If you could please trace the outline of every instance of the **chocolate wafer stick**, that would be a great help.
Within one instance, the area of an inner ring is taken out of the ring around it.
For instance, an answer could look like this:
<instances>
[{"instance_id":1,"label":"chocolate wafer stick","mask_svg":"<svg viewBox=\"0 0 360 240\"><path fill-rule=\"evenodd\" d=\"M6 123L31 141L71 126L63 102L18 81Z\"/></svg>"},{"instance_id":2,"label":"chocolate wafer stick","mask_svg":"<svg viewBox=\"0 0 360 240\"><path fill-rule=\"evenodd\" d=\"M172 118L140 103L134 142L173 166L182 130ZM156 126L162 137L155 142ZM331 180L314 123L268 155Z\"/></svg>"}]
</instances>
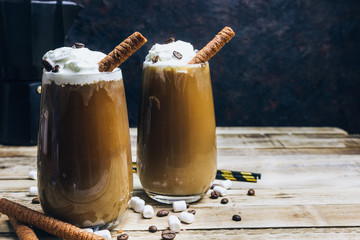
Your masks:
<instances>
[{"instance_id":1,"label":"chocolate wafer stick","mask_svg":"<svg viewBox=\"0 0 360 240\"><path fill-rule=\"evenodd\" d=\"M99 71L102 72L110 72L112 71L127 59L145 43L147 42L147 39L140 34L142 33L136 32L135 32L121 43L111 52L103 59L98 63L99 65Z\"/></svg>"},{"instance_id":2,"label":"chocolate wafer stick","mask_svg":"<svg viewBox=\"0 0 360 240\"><path fill-rule=\"evenodd\" d=\"M81 229L75 226L50 217L21 205L4 198L0 199L0 212L1 212L9 216L9 218L14 218L18 221L28 224L45 231L49 233L68 240L106 240L102 237L97 235Z\"/></svg>"},{"instance_id":3,"label":"chocolate wafer stick","mask_svg":"<svg viewBox=\"0 0 360 240\"><path fill-rule=\"evenodd\" d=\"M189 63L190 64L195 64L204 63L206 62L218 52L226 43L230 41L235 34L233 30L229 27L225 27L202 49L201 49Z\"/></svg>"},{"instance_id":4,"label":"chocolate wafer stick","mask_svg":"<svg viewBox=\"0 0 360 240\"><path fill-rule=\"evenodd\" d=\"M38 240L38 239L34 231L28 226L19 222L14 218L13 217L9 217L9 220L16 233L17 237L18 235L19 240Z\"/></svg>"}]
</instances>

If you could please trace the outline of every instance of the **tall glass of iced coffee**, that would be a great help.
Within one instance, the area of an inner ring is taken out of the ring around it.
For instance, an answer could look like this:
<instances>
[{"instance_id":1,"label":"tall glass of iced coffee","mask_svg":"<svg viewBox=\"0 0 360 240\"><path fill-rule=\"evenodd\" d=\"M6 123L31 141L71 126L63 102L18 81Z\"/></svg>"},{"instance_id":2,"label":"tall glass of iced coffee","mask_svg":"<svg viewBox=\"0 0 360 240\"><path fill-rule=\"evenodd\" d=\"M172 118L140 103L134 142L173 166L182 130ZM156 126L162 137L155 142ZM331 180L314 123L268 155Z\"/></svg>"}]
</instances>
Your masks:
<instances>
[{"instance_id":1,"label":"tall glass of iced coffee","mask_svg":"<svg viewBox=\"0 0 360 240\"><path fill-rule=\"evenodd\" d=\"M110 72L99 72L98 62L105 57L103 53L92 51L86 48L80 48L74 47L63 47L46 53L43 60L46 69L43 74L39 136L38 143L38 188L41 205L45 213L54 217L81 227L91 227L110 228L116 225L124 215L127 205L132 193L132 167L128 119L123 80L121 70L117 68Z\"/></svg>"},{"instance_id":2,"label":"tall glass of iced coffee","mask_svg":"<svg viewBox=\"0 0 360 240\"><path fill-rule=\"evenodd\" d=\"M209 66L208 62L199 64L187 64L195 56L196 52L191 44L181 41L169 41L165 44L155 44L151 49L146 57L143 67L142 84L137 145L137 162L139 178L144 189L150 197L160 202L167 203L180 200L191 202L199 200L207 191L216 174L217 164L216 131L212 90Z\"/></svg>"}]
</instances>

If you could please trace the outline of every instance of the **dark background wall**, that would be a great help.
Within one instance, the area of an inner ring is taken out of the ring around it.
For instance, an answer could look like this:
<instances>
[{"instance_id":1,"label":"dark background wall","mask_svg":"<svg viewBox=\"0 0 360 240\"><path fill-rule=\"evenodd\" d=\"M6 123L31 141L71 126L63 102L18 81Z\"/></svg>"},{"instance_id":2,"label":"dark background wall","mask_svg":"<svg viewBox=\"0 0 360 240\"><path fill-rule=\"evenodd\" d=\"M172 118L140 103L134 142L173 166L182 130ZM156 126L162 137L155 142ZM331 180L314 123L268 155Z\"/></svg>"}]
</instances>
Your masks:
<instances>
[{"instance_id":1,"label":"dark background wall","mask_svg":"<svg viewBox=\"0 0 360 240\"><path fill-rule=\"evenodd\" d=\"M119 43L134 31L140 31L150 41L121 66L125 82L130 125L137 126L142 63L150 47L157 42L163 42L170 36L192 43L197 49L201 49L220 30L227 25L234 29L236 36L214 57L210 59L217 126L337 126L353 133L360 133L360 2L356 0L333 1L329 0L300 0L296 1L280 0L209 0L205 1L185 0L154 0L150 1L130 0L78 0L85 8L69 32L66 41L69 45L76 41L84 42L90 49L102 51L108 53Z\"/></svg>"}]
</instances>

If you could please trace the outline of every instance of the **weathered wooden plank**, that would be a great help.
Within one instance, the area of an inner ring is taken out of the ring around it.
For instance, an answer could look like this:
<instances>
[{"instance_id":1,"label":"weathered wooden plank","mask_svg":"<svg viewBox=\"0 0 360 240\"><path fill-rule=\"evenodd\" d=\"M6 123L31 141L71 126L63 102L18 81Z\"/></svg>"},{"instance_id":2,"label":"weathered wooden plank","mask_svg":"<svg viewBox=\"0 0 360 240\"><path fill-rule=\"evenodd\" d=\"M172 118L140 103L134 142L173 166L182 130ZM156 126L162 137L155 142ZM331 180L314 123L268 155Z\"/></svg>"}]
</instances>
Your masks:
<instances>
[{"instance_id":1,"label":"weathered wooden plank","mask_svg":"<svg viewBox=\"0 0 360 240\"><path fill-rule=\"evenodd\" d=\"M348 135L348 133L340 128L332 127L216 127L216 134L257 134L261 135L272 134L331 134L344 135ZM130 135L137 135L137 128L130 128Z\"/></svg>"},{"instance_id":2,"label":"weathered wooden plank","mask_svg":"<svg viewBox=\"0 0 360 240\"><path fill-rule=\"evenodd\" d=\"M191 230L181 231L176 237L176 239L184 240L193 239L211 239L215 240L220 239L226 239L230 240L239 239L293 239L297 240L300 239L304 240L313 239L353 239L357 239L360 232L360 228L298 228L276 229L225 229L220 231L216 230ZM161 232L158 232L153 234L145 231L128 231L128 233L131 238L142 239L160 239ZM112 236L115 237L119 234L113 233Z\"/></svg>"},{"instance_id":3,"label":"weathered wooden plank","mask_svg":"<svg viewBox=\"0 0 360 240\"><path fill-rule=\"evenodd\" d=\"M274 228L297 227L336 227L349 226L360 227L360 217L359 219L360 210L359 205L344 204L310 205L306 204L298 205L245 205L241 203L232 203L227 205L211 206L193 206L196 211L196 221L191 224L183 224L184 230L209 229L231 229L254 228ZM155 217L152 219L143 219L141 214L129 210L124 222L123 226L117 226L115 230L122 229L126 231L131 230L147 230L150 225L156 225L159 229L163 230L168 227L167 218L161 218ZM7 217L2 215L0 218L0 232L10 232L12 231L6 223ZM243 220L239 222L232 221L233 214L240 214ZM170 213L174 215L180 215L177 213Z\"/></svg>"},{"instance_id":4,"label":"weathered wooden plank","mask_svg":"<svg viewBox=\"0 0 360 240\"><path fill-rule=\"evenodd\" d=\"M356 227L348 227L346 228L292 228L280 229L276 228L260 229L225 229L220 231L218 230L188 230L179 232L175 239L179 240L200 239L214 240L223 239L227 240L250 239L250 240L267 239L271 240L274 239L281 239L307 240L312 239L316 240L323 239L339 239L358 240L360 232L360 228ZM161 239L161 232L159 231L155 233L150 233L146 231L125 231L130 236L129 239L150 240L157 240ZM17 240L16 234L7 233L0 235L0 239L5 240ZM115 240L119 234L115 231L112 231L112 238ZM52 237L43 237L40 239L56 239Z\"/></svg>"},{"instance_id":5,"label":"weathered wooden plank","mask_svg":"<svg viewBox=\"0 0 360 240\"><path fill-rule=\"evenodd\" d=\"M195 223L190 225L183 225L187 229L257 228L280 227L346 226L360 226L360 193L357 188L337 188L335 192L328 188L323 190L308 188L310 189L256 189L256 196L246 196L247 189L241 189L229 190L229 194L227 197L230 202L226 205L222 205L219 199L210 199L208 194L201 201L191 204L190 208L197 210ZM163 229L167 226L166 218L143 219L140 214L134 212L130 209L123 228L126 230L146 230L148 226L154 224ZM25 192L7 192L0 195L36 210L41 211L40 205L31 204L31 200L34 196L30 196ZM143 190L135 190L134 195L139 196L154 207L156 211L160 209L171 209L170 206L158 203L152 200L146 196ZM0 232L6 232L10 231L4 223L7 218L0 218ZM231 220L232 215L239 213L243 219L240 223Z\"/></svg>"},{"instance_id":6,"label":"weathered wooden plank","mask_svg":"<svg viewBox=\"0 0 360 240\"><path fill-rule=\"evenodd\" d=\"M229 138L241 139L240 143L241 147L248 146L252 147L256 144L259 144L259 147L273 147L274 144L277 145L277 142L273 143L271 141L264 141L269 139L269 135L273 138L277 136L290 136L293 138L300 136L312 135L313 136L320 135L326 137L337 137L340 139L345 137L348 135L345 131L338 128L317 128L307 127L303 128L297 127L285 127L281 128L273 127L233 127L229 128L223 127L217 127L218 145L221 149L222 147L226 148L232 146L222 145L224 141L223 138ZM21 146L8 146L0 145L0 157L19 156L36 156L36 146L31 146L27 147ZM136 146L136 136L137 132L136 128L131 128L130 130L132 146ZM358 142L359 141L355 140L355 145L358 146Z\"/></svg>"},{"instance_id":7,"label":"weathered wooden plank","mask_svg":"<svg viewBox=\"0 0 360 240\"><path fill-rule=\"evenodd\" d=\"M340 239L357 240L360 233L359 228L353 227L347 228L313 228L267 229L236 229L219 231L213 230L201 230L191 231L193 230L181 231L176 237L177 240L200 239L211 239L215 240L222 239L230 240L247 239L256 239L254 240L263 239L284 239L305 240L312 239L316 240L321 239ZM142 239L157 240L161 239L161 232L151 233L144 231L128 231L127 233L131 237L128 239ZM17 238L15 234L2 234L0 239L7 240L16 240ZM119 234L113 231L111 237L115 240ZM40 238L43 239L55 239L55 237Z\"/></svg>"},{"instance_id":8,"label":"weathered wooden plank","mask_svg":"<svg viewBox=\"0 0 360 240\"><path fill-rule=\"evenodd\" d=\"M325 149L323 152L329 151L329 153L336 151L333 149L344 148L344 153L351 151L354 152L360 151L360 138L358 137L325 138L321 138L318 136L313 137L305 136L288 137L272 136L263 136L249 137L234 135L225 135L217 137L218 152L229 151L236 151L239 149L242 151L257 149L304 149L304 151L311 151L311 149ZM8 147L0 146L0 158L17 157L37 157L36 147ZM136 152L136 141L132 141L132 155L135 156Z\"/></svg>"},{"instance_id":9,"label":"weathered wooden plank","mask_svg":"<svg viewBox=\"0 0 360 240\"><path fill-rule=\"evenodd\" d=\"M300 134L304 135L309 134L330 134L347 135L349 134L345 131L339 128L329 127L217 127L216 130L217 134L258 134L262 135L273 134Z\"/></svg>"},{"instance_id":10,"label":"weathered wooden plank","mask_svg":"<svg viewBox=\"0 0 360 240\"><path fill-rule=\"evenodd\" d=\"M274 154L264 155L251 154L247 155L223 155L219 154L218 163L218 168L242 171L259 172L262 174L262 179L255 183L234 182L234 187L283 188L306 188L310 186L313 188L338 187L355 187L360 185L360 155L330 155L300 154L288 154L278 155ZM24 191L32 184L31 180L27 180L29 170L36 170L36 158L3 158L1 165L7 167L0 169L0 191Z\"/></svg>"},{"instance_id":11,"label":"weathered wooden plank","mask_svg":"<svg viewBox=\"0 0 360 240\"><path fill-rule=\"evenodd\" d=\"M227 197L230 201L230 204L235 203L240 203L244 205L254 206L263 205L293 205L306 204L310 205L347 204L360 204L360 193L359 188L340 188L335 191L330 188L321 189L305 188L300 189L286 188L274 189L253 187L256 192L256 196L247 196L248 188L237 188L229 190L229 193ZM29 195L27 189L23 191L13 192L9 191L0 193L0 197L5 197L31 207L38 206L31 204L31 200L34 196ZM149 198L140 186L139 182L136 182L133 195L140 197L153 206L160 208L168 206L163 204L156 202ZM201 201L190 205L195 208L202 207L221 206L220 202L221 198L217 199L210 199L210 190Z\"/></svg>"}]
</instances>

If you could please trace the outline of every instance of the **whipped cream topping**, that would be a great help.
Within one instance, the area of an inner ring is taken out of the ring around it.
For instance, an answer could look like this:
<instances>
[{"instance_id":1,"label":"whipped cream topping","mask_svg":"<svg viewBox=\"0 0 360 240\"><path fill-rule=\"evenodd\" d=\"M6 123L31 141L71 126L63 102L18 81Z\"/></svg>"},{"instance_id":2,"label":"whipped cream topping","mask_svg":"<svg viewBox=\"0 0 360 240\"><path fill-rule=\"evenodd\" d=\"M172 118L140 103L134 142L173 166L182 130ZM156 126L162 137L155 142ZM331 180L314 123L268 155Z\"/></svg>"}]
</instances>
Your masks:
<instances>
[{"instance_id":1,"label":"whipped cream topping","mask_svg":"<svg viewBox=\"0 0 360 240\"><path fill-rule=\"evenodd\" d=\"M153 45L145 59L144 66L151 64L155 66L157 65L162 66L164 65L169 66L182 66L187 64L196 54L194 47L190 43L179 40L174 42L166 44L158 44ZM159 56L157 61L153 63L153 57ZM180 59L177 53L180 53L182 57ZM178 52L174 54L174 51Z\"/></svg>"},{"instance_id":2,"label":"whipped cream topping","mask_svg":"<svg viewBox=\"0 0 360 240\"><path fill-rule=\"evenodd\" d=\"M87 48L78 48L66 47L62 47L54 50L50 50L43 56L43 60L46 60L53 66L59 65L60 67L58 73L64 73L62 74L71 73L69 74L76 73L99 73L98 66L98 62L102 60L106 55L103 53L96 51L92 51Z\"/></svg>"},{"instance_id":3,"label":"whipped cream topping","mask_svg":"<svg viewBox=\"0 0 360 240\"><path fill-rule=\"evenodd\" d=\"M92 51L87 48L63 47L54 50L50 50L43 56L43 60L48 61L54 68L57 64L59 67L58 72L55 72L43 70L43 83L49 83L53 81L57 84L89 84L94 83L100 81L105 81L118 80L122 79L122 71L118 68L114 69L113 72L99 72L99 67L98 62L102 60L106 56L104 53L96 51Z\"/></svg>"}]
</instances>

